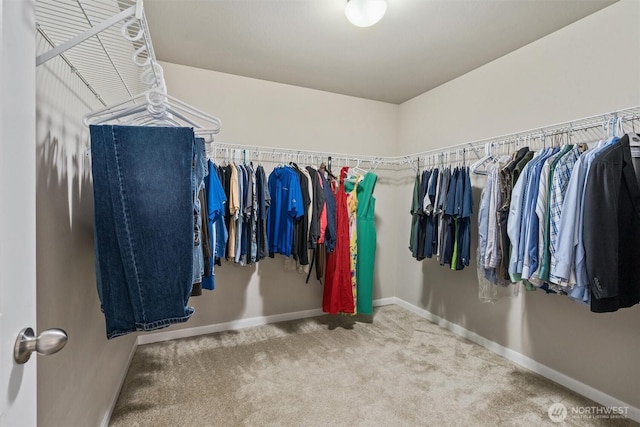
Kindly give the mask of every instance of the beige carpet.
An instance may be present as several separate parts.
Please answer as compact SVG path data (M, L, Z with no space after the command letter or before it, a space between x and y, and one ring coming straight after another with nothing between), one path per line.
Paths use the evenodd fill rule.
M137 350L111 420L110 426L486 426L506 425L520 426L561 425L584 426L638 425L627 419L599 419L572 415L572 407L595 406L595 403L522 368L398 306L387 306L376 309L373 323L355 323L351 317L325 316L142 346ZM548 416L549 406L561 402L568 410L568 415L562 423L553 423Z

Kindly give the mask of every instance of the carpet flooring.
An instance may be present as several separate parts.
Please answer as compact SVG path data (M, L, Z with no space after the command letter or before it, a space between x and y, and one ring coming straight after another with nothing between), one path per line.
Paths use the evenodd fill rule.
M628 419L605 419L572 413L572 408L597 406L594 402L525 369L398 306L394 305L376 308L373 323L360 323L347 316L323 316L140 346L136 351L109 426L477 426L625 426L638 424ZM565 419L558 423L551 421L549 407L560 402L567 410Z

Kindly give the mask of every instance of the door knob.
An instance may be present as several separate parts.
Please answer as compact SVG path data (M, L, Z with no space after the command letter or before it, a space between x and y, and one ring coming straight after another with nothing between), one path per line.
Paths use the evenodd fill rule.
M19 333L14 346L14 358L17 364L23 364L28 361L33 350L42 355L48 355L56 353L64 347L69 337L64 330L56 328L46 330L36 337L32 328L25 328Z

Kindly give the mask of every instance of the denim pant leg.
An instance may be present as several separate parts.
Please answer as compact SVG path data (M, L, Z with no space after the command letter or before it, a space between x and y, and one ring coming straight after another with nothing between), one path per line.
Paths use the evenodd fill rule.
M153 330L187 320L193 313L193 308L185 306L190 293L193 262L193 209L192 186L194 138L192 130L188 128L116 126L91 126L94 193L109 192L111 202L106 204L104 194L96 194L95 212L98 284L107 325L107 337L112 338L136 330ZM96 182L105 176L102 169L106 169L106 181Z
M116 226L113 208L110 182L114 172L111 167L114 161L112 151L108 149L112 139L111 127L106 126L96 126L91 128L91 148L94 203L94 239L96 283L102 310L106 319L106 332L108 339L136 331L136 322L129 294L123 261L120 255L119 244L115 231Z
M202 226L201 209L199 195L200 190L204 187L204 179L208 171L206 161L205 143L203 138L195 138L193 163L194 171L192 178L194 218L193 260L192 283L201 283L204 272L204 257L202 249Z

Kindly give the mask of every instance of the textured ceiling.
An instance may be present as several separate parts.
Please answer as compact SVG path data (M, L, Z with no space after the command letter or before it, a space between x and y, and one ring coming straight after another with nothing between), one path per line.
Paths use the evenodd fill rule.
M540 38L615 2L615 0L388 0L387 13L379 23L370 28L358 28L349 23L344 14L344 0L145 0L145 8L156 53L159 60L227 73L399 104Z

